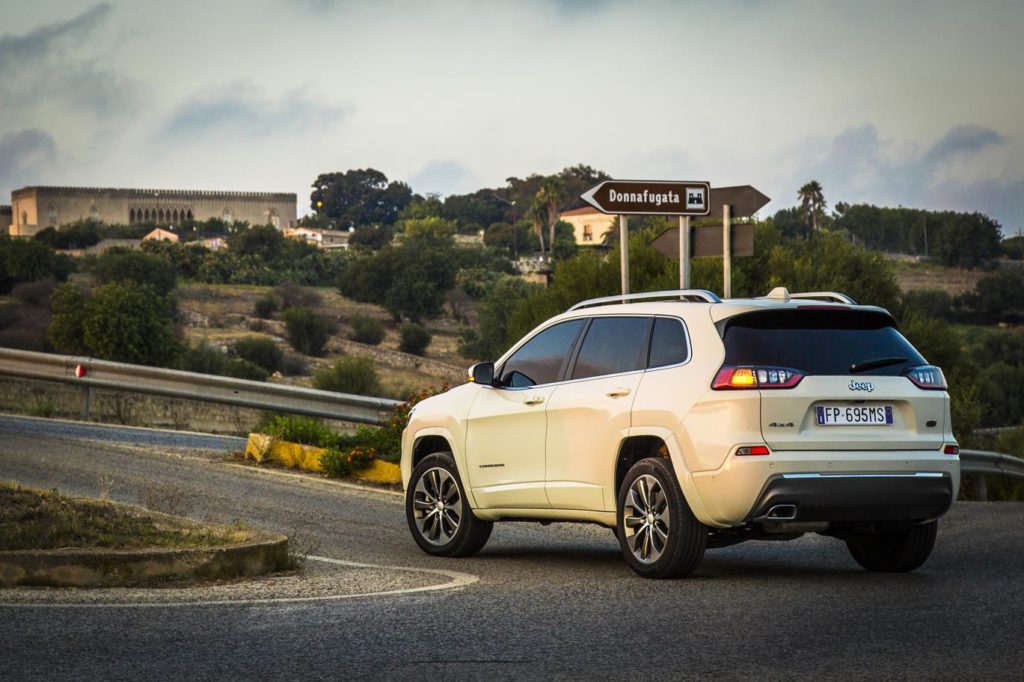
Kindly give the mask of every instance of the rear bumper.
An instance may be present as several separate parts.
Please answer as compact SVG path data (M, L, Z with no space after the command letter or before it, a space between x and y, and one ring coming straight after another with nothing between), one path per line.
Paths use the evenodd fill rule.
M807 515L814 509L848 509L845 515L873 516L876 521L880 513L891 516L907 510L911 515L895 520L909 520L913 518L934 518L947 510L959 488L960 470L959 457L943 455L938 450L916 451L774 451L768 456L730 456L717 470L692 473L694 489L701 502L699 520L714 528L741 527L762 513L762 503L770 499L780 505L782 496L798 496L805 503ZM902 504L901 495L916 499L912 504ZM881 508L876 512L868 512L875 505Z
M932 472L871 474L867 473L844 474L793 473L773 476L768 480L745 521L750 522L767 515L772 508L781 505L792 505L796 507L795 521L861 522L882 521L921 521L937 518L949 510L954 498L952 477L946 473Z

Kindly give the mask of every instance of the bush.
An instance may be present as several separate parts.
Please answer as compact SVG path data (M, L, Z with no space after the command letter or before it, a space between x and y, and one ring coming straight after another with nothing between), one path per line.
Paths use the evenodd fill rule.
M285 376L301 376L307 374L307 365L303 356L294 354L286 354L282 362L281 371Z
M258 366L270 374L280 371L282 367L284 357L283 353L271 339L257 336L249 336L236 341L233 348L235 355L242 359Z
M366 468L376 459L376 451L372 448L366 448L357 446L345 452L335 448L329 449L320 456L320 464L323 471L327 476L336 478L348 476L354 471Z
M415 323L405 323L400 328L400 350L407 353L422 356L431 341L432 335L422 326Z
M352 334L351 339L356 342L371 345L379 345L384 338L385 334L385 329L383 323L379 320L366 315L353 315L349 321L352 328Z
M276 297L279 303L279 309L284 310L292 308L309 308L320 304L321 298L318 293L300 286L292 282L285 282L275 287L273 294L268 295Z
M280 415L273 417L261 431L266 434L278 439L289 442L326 448L337 448L339 437L319 420L314 418L301 416L286 416Z
M266 381L270 374L262 367L250 361L240 358L232 358L226 361L222 374L225 376L255 381Z
M281 309L281 301L275 294L267 294L256 301L254 308L254 315L262 319L268 319L272 317L274 313Z
M322 316L308 308L297 307L289 309L282 315L286 324L289 342L294 349L306 355L313 356L322 355L327 341L332 331L330 323Z
M316 389L359 395L377 395L380 391L380 383L373 360L364 356L349 356L338 359L332 367L322 369L316 373L313 379L313 385Z
M191 372L215 375L223 375L227 360L225 354L216 347L205 341L201 341L186 349L179 358L178 365L181 370Z

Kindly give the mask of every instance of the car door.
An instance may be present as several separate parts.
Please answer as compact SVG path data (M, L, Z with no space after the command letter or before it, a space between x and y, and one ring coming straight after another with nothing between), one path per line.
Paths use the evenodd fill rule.
M566 368L585 321L578 319L556 324L543 329L519 347L496 372L496 386L482 388L470 409L467 419L466 455L469 483L478 506L484 508L545 508L550 507L545 489L545 454L547 425L546 406Z
M547 403L548 420L546 470L546 489L551 507L562 509L604 510L607 487L613 485L615 465L619 443L626 436L631 424L631 408L646 366L652 318L640 316L594 317L588 327L564 382L557 387Z

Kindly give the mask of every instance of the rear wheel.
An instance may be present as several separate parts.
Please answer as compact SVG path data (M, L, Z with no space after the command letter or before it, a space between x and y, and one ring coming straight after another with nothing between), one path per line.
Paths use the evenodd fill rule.
M937 520L926 523L919 524L902 531L882 533L869 537L847 540L847 547L857 563L869 571L882 572L907 572L915 570L925 563L931 553L935 543L937 531Z
M617 535L627 563L639 575L651 578L672 578L685 577L693 572L702 560L706 546L707 530L692 513L684 497L673 469L665 460L652 458L639 461L628 472L619 492Z
M460 557L473 555L485 545L491 533L493 524L477 518L470 508L451 453L436 453L426 457L414 468L406 494L406 513L408 525L415 541L426 553L439 556Z

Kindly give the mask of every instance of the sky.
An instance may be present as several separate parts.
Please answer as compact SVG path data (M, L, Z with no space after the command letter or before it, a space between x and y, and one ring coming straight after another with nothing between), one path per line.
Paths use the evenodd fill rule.
M811 178L821 182L827 201L983 212L997 219L1008 236L1024 227L1024 2L767 0L664 1L500 0L178 0L174 1L6 0L0 5L0 204L18 187L34 184L297 192L301 214L307 212L310 186L319 173L369 167L409 183L416 192L450 194L503 185L506 179L585 163L622 179L708 180L715 186L752 184L774 198L762 215L796 204L797 189Z

